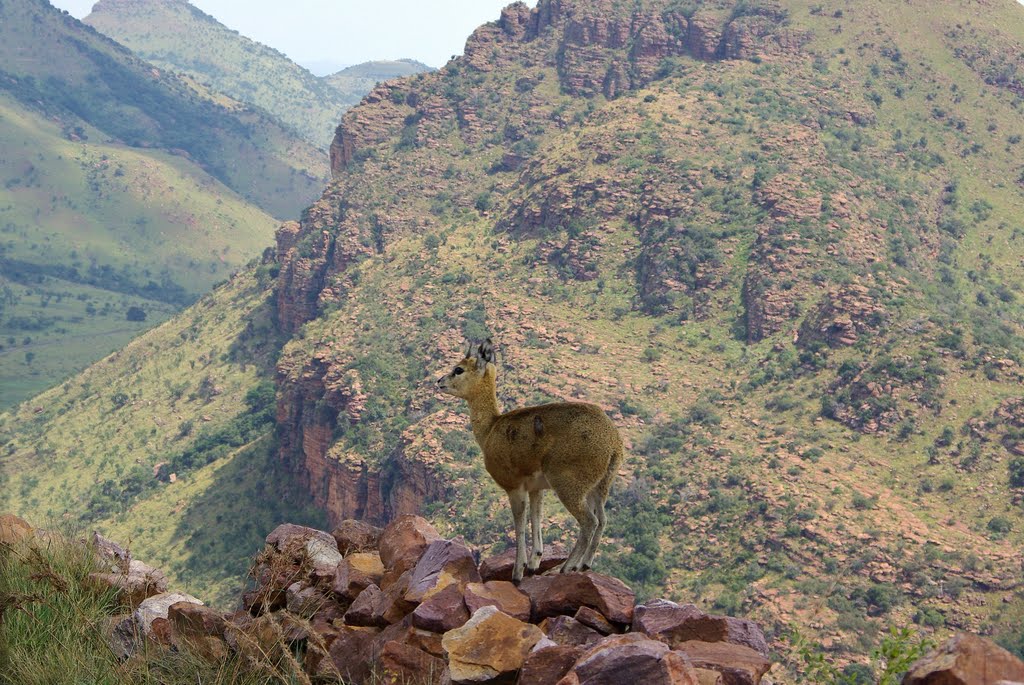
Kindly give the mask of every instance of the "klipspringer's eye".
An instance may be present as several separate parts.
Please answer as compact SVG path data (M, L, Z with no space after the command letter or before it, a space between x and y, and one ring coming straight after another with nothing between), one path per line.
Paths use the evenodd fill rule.
M453 370L454 375L459 375L463 373L464 369L461 367L457 367Z

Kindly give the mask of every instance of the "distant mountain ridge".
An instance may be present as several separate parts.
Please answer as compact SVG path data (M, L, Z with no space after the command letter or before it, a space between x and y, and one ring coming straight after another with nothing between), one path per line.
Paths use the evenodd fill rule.
M359 79L319 78L278 51L239 34L185 0L100 0L82 21L131 49L144 59L158 66L188 74L217 91L266 111L301 134L305 140L321 149L326 149L343 112L361 99L376 82L378 73L401 75L429 69L424 65L408 62L372 62L360 70L360 65L348 68L358 71Z
M6 407L35 394L127 343L133 336L172 315L261 252L270 241L277 217L295 217L321 187L327 172L326 157L266 115L218 95L217 102L197 84L181 80L142 61L121 46L45 2L34 0L3 0L0 27L0 406Z

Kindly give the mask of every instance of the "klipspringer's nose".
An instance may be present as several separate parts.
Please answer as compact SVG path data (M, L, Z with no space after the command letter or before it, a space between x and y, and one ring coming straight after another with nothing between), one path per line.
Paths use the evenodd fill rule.
M437 380L436 383L438 385L442 385L446 379L446 376L443 376Z

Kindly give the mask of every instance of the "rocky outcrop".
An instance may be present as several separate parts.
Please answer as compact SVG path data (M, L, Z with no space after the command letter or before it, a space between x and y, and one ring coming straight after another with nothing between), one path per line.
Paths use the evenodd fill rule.
M956 635L913 664L902 681L903 685L997 685L1004 683L1024 681L1024 662L990 641L974 635L961 633Z
M340 574L360 555L375 554L384 563L381 584L369 584L357 595L333 592L338 576L322 576L310 550L310 541L325 542L332 536L296 526L282 526L273 532L255 570L257 586L251 595L272 596L282 593L285 581L298 592L320 596L321 604L305 616L309 627L291 637L295 645L305 644L307 671L314 677L342 676L354 683L372 682L374 667L412 679L398 682L511 683L519 674L522 683L606 683L635 682L697 685L702 671L721 675L725 682L757 684L770 667L764 635L752 621L701 613L690 605L682 606L660 600L634 608L632 591L617 579L592 572L528 577L518 588L506 581L482 581L472 552L458 541L442 540L424 519L406 516L384 528L376 550L350 551L337 566ZM250 604L251 617L239 621L234 630L251 632L267 622L285 631L297 618L292 607ZM497 566L485 559L480 568Z
M826 294L805 318L798 332L797 344L804 348L818 342L832 347L849 346L856 343L860 335L877 332L885 322L885 310L870 293L868 289L858 284L852 283Z

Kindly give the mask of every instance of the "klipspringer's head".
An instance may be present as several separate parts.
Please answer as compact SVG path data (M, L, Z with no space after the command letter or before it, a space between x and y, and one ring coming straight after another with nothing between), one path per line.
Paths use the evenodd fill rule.
M489 338L481 343L468 343L462 360L446 375L437 380L437 386L440 391L461 398L467 398L475 394L484 382L487 375L488 366L492 367L491 378L496 370L496 357L492 340Z

